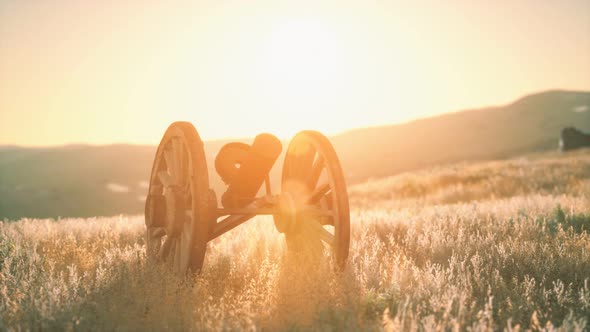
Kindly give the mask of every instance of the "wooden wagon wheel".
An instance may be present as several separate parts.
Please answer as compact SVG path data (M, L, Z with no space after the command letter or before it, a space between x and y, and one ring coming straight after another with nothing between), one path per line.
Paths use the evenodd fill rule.
M306 251L314 256L324 254L324 246L338 269L344 269L349 251L350 229L350 218L348 197L346 185L340 163L332 145L326 137L317 131L302 131L297 134L289 144L283 167L282 180L282 195L292 200L294 205L304 211L306 206L313 206L316 211L309 213L302 212L297 214L295 221L295 227L290 227L285 230L285 234L289 250L300 251Z
M209 234L209 187L206 161L202 141L193 125L187 122L175 122L169 126L162 139L156 153L150 179L149 193L146 201L145 218L147 229L146 234L147 252L149 257L157 260L166 262L171 265L176 274L183 275L190 271L197 272L202 266Z

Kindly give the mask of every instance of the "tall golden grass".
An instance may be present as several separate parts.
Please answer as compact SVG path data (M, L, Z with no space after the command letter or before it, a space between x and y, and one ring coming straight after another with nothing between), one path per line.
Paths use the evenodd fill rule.
M204 269L200 275L181 280L173 276L165 266L154 264L145 258L143 217L5 221L0 224L0 330L334 330L486 330L545 329L582 330L590 327L590 150L569 154L547 154L506 161L459 165L402 175L350 188L352 207L351 250L347 270L337 275L327 266L309 268L298 264L287 254L283 237L275 230L271 218L259 217L210 243Z

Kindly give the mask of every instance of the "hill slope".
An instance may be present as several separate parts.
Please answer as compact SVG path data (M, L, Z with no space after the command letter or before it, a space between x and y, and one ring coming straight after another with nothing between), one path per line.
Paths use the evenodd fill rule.
M354 173L349 176L354 182L371 177L381 177L429 166L459 161L500 159L527 153L557 149L559 135L562 128L568 126L575 126L585 132L590 132L590 111L578 112L580 106L590 107L590 92L550 91L525 97L505 106L485 108L442 115L435 117L417 120L409 123L391 126L356 130L334 137L333 142L340 151L341 159L347 170Z
M550 91L525 97L509 105L453 113L397 125L354 130L331 138L340 158L349 183L358 183L370 178L378 178L430 166L462 161L499 159L526 153L556 149L560 128L573 125L585 131L590 131L590 92ZM122 213L137 213L143 210L143 199L155 149L153 146L131 146L127 145L95 146L78 145L56 148L26 149L12 146L0 147L0 218L112 215ZM211 182L220 197L223 187L212 166L215 154L226 141L205 142ZM278 185L282 156L272 173L274 184Z

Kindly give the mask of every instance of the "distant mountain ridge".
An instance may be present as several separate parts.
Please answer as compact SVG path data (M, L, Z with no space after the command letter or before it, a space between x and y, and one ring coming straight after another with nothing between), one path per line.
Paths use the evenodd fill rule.
M341 153L341 161L356 174L349 174L349 178L356 182L371 177L381 177L401 172L438 164L469 160L501 159L525 153L557 149L560 131L563 127L574 126L584 131L590 131L590 112L575 112L574 108L583 105L590 105L590 92L553 90L523 97L507 105L448 113L428 118L419 119L403 124L353 130L331 138L336 147L346 147L346 151L355 151L355 153Z
M553 90L526 96L506 105L449 113L400 124L353 130L331 137L350 185L372 179L436 165L465 161L501 159L527 153L557 149L560 129L571 125L586 132L590 132L590 111L578 111L590 107L590 92ZM76 144L62 147L42 148L25 148L14 146L0 146L0 218L41 217L82 217L112 215L123 213L142 213L147 182L156 147L121 144L98 146ZM223 186L213 167L214 154L228 141L218 140L205 142L211 184L220 196ZM283 156L272 171L273 182L277 187ZM241 139L247 143L251 139Z

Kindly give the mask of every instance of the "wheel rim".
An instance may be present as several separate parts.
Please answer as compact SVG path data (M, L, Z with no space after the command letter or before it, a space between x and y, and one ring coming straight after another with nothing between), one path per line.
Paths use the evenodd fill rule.
M288 194L298 207L311 205L322 212L322 215L299 213L295 221L298 226L285 232L288 248L290 250L302 253L316 261L318 257L323 257L322 253L327 253L336 264L336 268L343 269L345 266L349 248L350 227L348 198L346 186L339 161L333 148L327 138L318 132L310 131L304 131L297 134L289 145L283 168L282 185L283 192Z
M166 132L157 150L153 165L148 198L146 202L146 239L148 256L154 260L164 262L171 267L176 274L182 275L190 271L198 271L202 265L208 234L207 206L208 194L208 181L202 143L192 124L182 122L172 124Z

